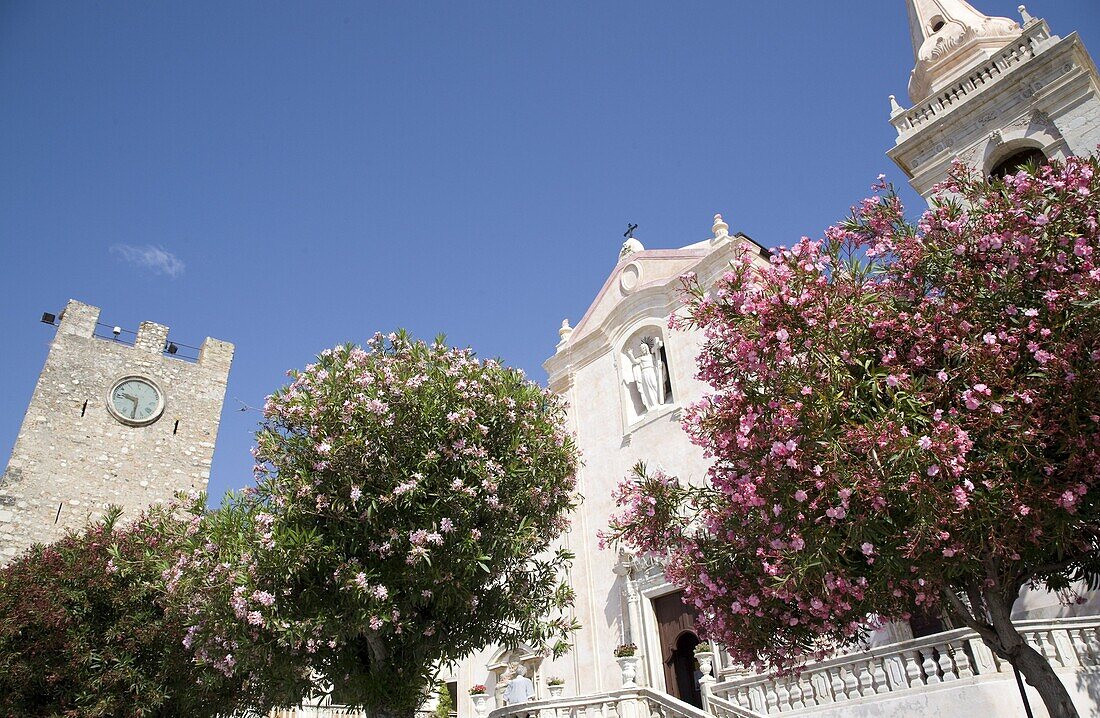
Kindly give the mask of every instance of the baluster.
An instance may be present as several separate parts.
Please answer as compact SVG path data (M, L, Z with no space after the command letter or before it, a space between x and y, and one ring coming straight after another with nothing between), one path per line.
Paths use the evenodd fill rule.
M873 656L870 660L872 675L875 687L875 692L880 694L890 692L890 687L888 683L887 677L882 658Z
M1044 630L1038 633L1038 637L1041 647L1041 652L1051 665L1059 665L1058 654L1050 630Z
M848 699L854 699L859 697L857 677L853 672L850 666L842 666L841 668L845 689L845 694Z
M790 691L786 679L782 682L777 684L778 707L780 711L788 710L791 708L790 699Z
M869 668L869 661L859 661L857 665L857 671L859 686L859 696L864 697L874 694L873 681L871 672Z
M953 657L958 669L958 676L961 678L967 678L975 675L967 650L968 644L964 640L962 643L956 646L952 646L954 652Z
M1083 630L1079 629L1070 629L1069 635L1079 663L1084 666L1089 666L1094 664L1093 659L1083 635Z
M774 681L769 681L765 687L765 700L766 708L765 713L769 715L779 712L778 703L779 699Z
M938 667L933 657L933 647L930 646L920 650L923 655L923 660L921 666L924 676L925 684L932 684L942 682L938 672Z
M790 683L790 700L791 706L795 709L805 707L803 700L803 694L804 692L801 683L801 676L795 676Z
M1081 630L1082 634L1093 665L1100 663L1100 640L1098 640L1098 627L1088 627Z
M901 657L904 662L904 669L906 681L905 687L916 687L923 684L921 669L921 657L919 652L915 650L908 650L903 653Z
M832 697L834 701L842 701L845 697L845 686L839 668L834 667L828 670L829 683Z
M955 680L957 677L950 652L947 644L942 643L935 646L938 656L938 665L942 673L942 680L946 682Z
M1032 648L1041 655L1044 652L1040 641L1038 632L1034 631L1029 631L1022 634L1025 644Z

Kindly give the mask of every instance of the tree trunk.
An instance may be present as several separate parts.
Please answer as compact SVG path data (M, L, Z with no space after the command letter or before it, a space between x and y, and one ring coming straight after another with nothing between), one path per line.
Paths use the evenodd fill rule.
M1080 718L1078 713L1066 688L1045 657L1028 645L1024 644L1020 648L1015 660L1008 659L1023 675L1028 683L1038 692L1044 703L1051 718Z
M1020 671L1028 683L1038 692L1051 718L1080 718L1078 713L1066 688L1054 670L1047 658L1028 645L1011 621L1011 609L1017 595L1016 591L1001 592L983 591L983 597L993 631L987 629L978 631L985 643L996 653Z

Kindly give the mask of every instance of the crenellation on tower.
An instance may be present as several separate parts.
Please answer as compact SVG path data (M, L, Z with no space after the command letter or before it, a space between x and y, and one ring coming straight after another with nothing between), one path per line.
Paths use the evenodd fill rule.
M134 344L136 350L158 355L163 352L167 343L169 328L164 325L149 321L142 321L139 326Z
M199 364L213 368L220 367L225 367L227 371L233 359L234 351L234 345L230 343L209 337L207 337L201 345L198 360Z
M168 326L152 322L142 322L133 345L95 336L100 309L74 300L65 307L6 469L0 480L0 562L4 562L36 542L48 543L97 516L110 504L122 506L126 516L133 516L152 503L170 500L177 491L206 489L234 349L231 343L207 338L196 362L165 354Z
M76 300L70 300L59 316L59 333L70 334L89 338L93 337L100 314L100 308L84 304Z

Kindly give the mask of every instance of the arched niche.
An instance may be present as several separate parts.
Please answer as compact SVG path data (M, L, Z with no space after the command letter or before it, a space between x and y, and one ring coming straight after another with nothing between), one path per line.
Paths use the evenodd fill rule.
M665 330L655 322L647 322L634 329L619 346L618 357L625 422L628 427L661 412L665 407L674 405L675 401L672 378L672 368L669 364Z

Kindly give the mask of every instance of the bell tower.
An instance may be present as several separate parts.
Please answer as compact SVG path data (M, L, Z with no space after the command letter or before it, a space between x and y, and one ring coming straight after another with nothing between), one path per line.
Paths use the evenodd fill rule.
M1095 152L1100 141L1100 75L1076 32L1063 39L1052 33L1046 21L1030 15L1024 6L1019 7L1021 21L984 15L964 0L906 0L915 64L909 79L909 108L904 107L892 95L890 121L899 134L894 147L888 153L919 193L928 198L934 185L943 180L955 158L989 175L1011 171L1025 159L1061 158Z

